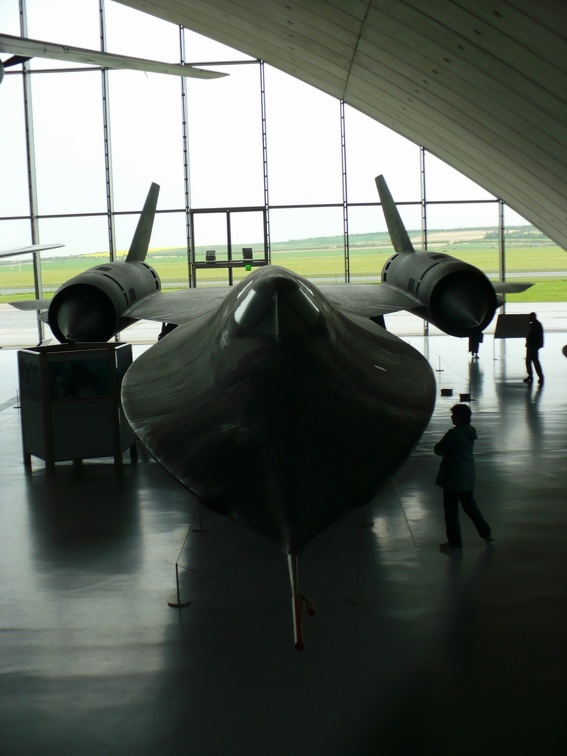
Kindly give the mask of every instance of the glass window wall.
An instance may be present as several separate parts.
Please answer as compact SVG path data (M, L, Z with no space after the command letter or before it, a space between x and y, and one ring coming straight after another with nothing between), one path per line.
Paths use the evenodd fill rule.
M266 94L268 163L270 203L274 205L291 205L337 203L342 202L342 175L339 102L327 95L270 67L266 67Z
M231 66L215 66L215 70L230 73L226 78L210 80L188 80L189 149L192 205L197 208L214 207L234 207L263 205L264 199L260 81L259 63Z
M388 234L382 210L377 204L373 206L355 206L350 208L348 218L349 240L349 259L350 279L351 283L376 283L380 281L383 266L392 253L390 238Z
M42 253L41 260L49 258L52 254L56 256L85 255L95 254L109 260L109 242L107 217L103 214L92 216L86 216L43 218L39 218L39 230L41 243L60 243L66 245L63 249L50 252Z
M183 157L180 94L180 82L176 77L159 74L146 74L135 71L108 71L110 129L112 156L112 177L115 208L117 212L140 210L152 181L160 185L158 208L183 210L184 204ZM99 121L99 130L102 136L102 115Z
M186 51L186 57L188 62L192 62L206 64L215 63L219 61L249 61L254 59L242 52L199 34L188 29L184 29L183 33L185 37Z
M0 90L4 118L0 120L0 227L2 248L22 246L32 242L32 219L36 219L41 242L62 242L67 247L46 259L94 254L109 258L109 224L114 228L114 246L119 258L127 251L151 181L161 188L148 259L163 279L164 289L191 284L187 237L194 247L198 285L233 283L249 272L246 266L228 268L228 242L232 243L232 261L242 261L244 248L252 248L252 262L269 254L272 263L284 265L314 280L343 282L348 275L353 282L378 281L383 263L392 252L374 180L383 173L416 247L422 244L422 221L425 216L428 246L469 260L497 279L501 260L500 202L428 152L420 160L420 147L346 105L342 122L340 102L246 55L184 29L185 62L208 63L230 75L216 80L184 79L186 98L182 98L182 82L173 76L114 70L107 73L109 138L105 143L102 73L96 68L39 59L30 62L34 135L31 180L38 204L30 209L22 68L8 69ZM175 62L181 58L180 28L115 3L105 3L106 41L108 51ZM29 37L99 49L99 0L26 0ZM509 209L505 207L504 240L507 279L537 273L542 299L564 275L564 253ZM0 29L19 35L18 0L4 0L0 7ZM43 267L46 286L69 271L48 261ZM81 257L74 262L76 272L89 266L93 258ZM207 251L215 251L215 266L205 266ZM423 166L426 181L425 206L421 194ZM264 209L268 210L269 225L264 226Z
M427 152L425 156L426 196L427 201L444 201L451 200L455 201L488 200L496 200L491 194L462 174L433 155Z
M3 178L0 182L0 216L4 217L29 215L28 173L27 168L24 107L22 84L19 77L11 76L6 76L0 87L1 107L2 116L0 120L0 174ZM24 235L26 239L22 244L30 243L29 230ZM7 246L5 237L0 240L0 247ZM20 245L20 241L10 242Z
M349 106L345 106L345 116L348 192L348 203L358 203L379 202L375 181L377 175L383 174L393 196L397 202L417 202L421 201L420 178L420 147Z
M47 0L25 0L28 36L34 39L96 50L100 50L99 6L98 0ZM80 64L37 58L30 60L30 66L33 70L84 67ZM18 0L3 0L1 5L18 9ZM6 33L17 35L21 32L18 24L15 30ZM4 11L0 11L0 18L3 22ZM2 22L0 28L5 28Z
M180 61L179 40L179 32L178 27L156 17L127 7L116 2L105 2L105 15L106 46L107 52L174 63Z
M531 225L527 225L524 219L510 208L503 205L506 280L532 281L533 285L530 290L532 301L544 302L549 301L557 302L566 300L567 265L564 250L557 245L538 229Z
M430 252L441 252L463 260L478 267L486 273L491 280L498 281L500 276L499 261L498 204L493 202L486 204L482 203L454 204L431 204L427 206L427 247Z
M31 231L29 219L23 218L21 219L0 219L0 251L7 249L15 249L28 246L32 243Z
M345 278L344 241L342 218L342 209L334 207L320 208L285 209L275 209L270 212L271 244L271 264L281 265L317 283L343 283Z
M79 213L102 212L106 211L104 161L104 149L100 73L93 70L79 73L46 73L32 76L32 93L38 215L58 215Z

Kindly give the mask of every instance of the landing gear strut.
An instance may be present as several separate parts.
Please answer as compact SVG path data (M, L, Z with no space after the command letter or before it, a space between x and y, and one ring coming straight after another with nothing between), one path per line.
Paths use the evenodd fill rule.
M296 553L290 553L288 556L288 565L292 594L292 606L294 629L294 641L296 650L302 650L304 646L303 642L302 627L302 607L306 607L308 615L311 616L315 613L314 605L312 601L299 591L298 568L298 558Z

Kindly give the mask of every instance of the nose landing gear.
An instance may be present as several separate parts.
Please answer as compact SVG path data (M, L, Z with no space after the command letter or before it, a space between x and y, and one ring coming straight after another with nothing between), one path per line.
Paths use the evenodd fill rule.
M298 555L291 552L288 556L288 565L292 594L292 606L294 629L294 642L296 650L302 650L304 646L302 630L302 609L305 607L309 616L313 616L315 612L314 604L311 600L299 591L298 566Z

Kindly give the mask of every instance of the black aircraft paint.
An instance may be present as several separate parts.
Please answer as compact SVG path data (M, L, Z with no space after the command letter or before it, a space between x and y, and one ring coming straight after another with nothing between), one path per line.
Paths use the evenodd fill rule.
M409 238L383 176L379 176L375 179L395 253L385 262L382 272L382 284L414 297L415 304L407 308L414 314L433 324L448 334L459 337L467 336L475 329L484 330L492 320L499 303L494 286L482 271L467 263L443 253L422 251L416 252ZM523 290L525 284L515 285L498 285L498 292Z
M136 302L161 289L160 279L155 270L145 261L153 224L160 187L152 183L126 260L100 264L68 280L55 293L48 310L48 323L55 337L62 342L77 342L106 341L136 321L123 316L124 312Z
M13 302L17 308L41 310L60 341L106 341L136 319L151 319L177 326L133 363L123 381L122 400L126 416L143 444L180 483L196 494L204 505L228 516L274 542L288 556L296 648L302 648L301 609L306 603L310 614L313 606L299 591L297 556L313 537L353 509L367 503L408 457L427 425L435 402L435 380L427 360L417 351L373 321L403 308L433 323L451 335L464 336L489 324L499 303L496 291L521 291L531 284L493 285L477 268L448 256L414 250L383 177L375 179L395 251L383 268L381 285L350 284L318 287L293 272L273 265L254 270L235 287L194 288L162 295L158 274L145 262L160 187L152 184L126 261L98 265L61 285L52 301Z
M435 402L435 381L429 364L415 349L365 318L349 315L331 305L319 288L286 269L270 266L256 270L232 290L216 311L192 323L182 325L136 360L126 375L122 391L124 410L138 437L162 465L208 507L229 516L273 541L287 554L300 552L309 540L348 511L369 502L380 487L407 458L428 423Z
M286 269L270 266L256 270L232 290L215 310L177 328L136 360L125 376L122 388L123 409L137 436L159 462L207 507L229 516L277 544L287 556L291 584L295 647L303 648L301 614L304 604L312 615L314 606L299 591L297 556L310 539L351 510L369 502L383 484L408 457L428 423L435 403L435 380L428 362L412 347L369 320L334 307L317 287Z

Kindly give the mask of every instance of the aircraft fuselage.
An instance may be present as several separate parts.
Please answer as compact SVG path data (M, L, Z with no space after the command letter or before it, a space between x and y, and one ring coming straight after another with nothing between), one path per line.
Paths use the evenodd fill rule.
M366 503L407 458L429 421L435 399L435 381L429 364L415 349L367 319L346 314L332 306L317 287L286 269L270 266L255 271L231 291L215 312L178 328L136 360L125 377L122 393L126 415L142 442L166 469L199 497L205 506L227 515L276 542L285 553L298 553L308 540L350 510Z

